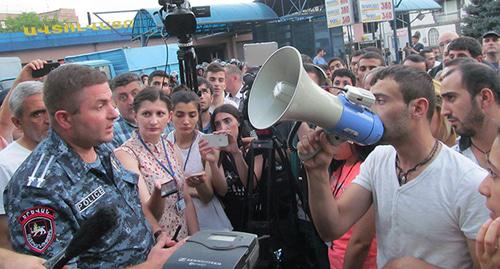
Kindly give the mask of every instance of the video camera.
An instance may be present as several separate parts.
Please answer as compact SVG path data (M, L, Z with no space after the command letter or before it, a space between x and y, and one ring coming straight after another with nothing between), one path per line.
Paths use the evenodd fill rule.
M175 36L179 39L178 46L179 44L178 58L181 84L185 85L192 90L198 93L196 65L196 56L192 42L192 35L196 32L197 26L196 17L210 17L210 7L208 6L195 7L191 8L189 1L185 0L158 0L159 4L163 7L159 10L159 17L163 20L164 30L170 35Z

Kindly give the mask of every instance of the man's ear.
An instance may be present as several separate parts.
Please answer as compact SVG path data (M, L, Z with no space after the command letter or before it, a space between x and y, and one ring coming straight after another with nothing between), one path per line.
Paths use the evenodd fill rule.
M423 98L418 98L416 99L411 101L411 107L410 105L411 113L412 117L417 118L426 118L429 107L429 102L427 99Z
M59 110L55 112L54 117L55 120L58 125L63 129L69 129L73 126L72 121L72 115L66 111L64 110Z
M493 91L491 89L487 88L482 88L478 95L480 100L480 106L482 109L486 109L490 107L492 105L496 105L495 95Z
M22 124L21 120L20 120L15 117L11 117L11 121L15 126L16 128L21 129Z

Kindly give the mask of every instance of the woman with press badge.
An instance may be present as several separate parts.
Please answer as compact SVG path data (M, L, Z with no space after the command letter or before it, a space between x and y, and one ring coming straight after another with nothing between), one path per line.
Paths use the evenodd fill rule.
M181 239L198 231L198 224L194 207L191 198L187 192L180 160L180 153L175 149L173 144L167 140L163 131L170 119L170 100L166 94L154 88L147 87L135 96L133 106L135 112L138 129L131 138L114 152L125 168L139 175L139 194L146 216L151 224L156 238L162 230L170 235L179 233L177 239Z

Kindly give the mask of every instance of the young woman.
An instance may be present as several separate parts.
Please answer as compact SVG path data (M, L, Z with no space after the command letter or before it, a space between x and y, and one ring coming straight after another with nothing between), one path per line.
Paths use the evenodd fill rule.
M213 230L232 230L231 224L218 198L213 195L213 189L210 179L205 174L198 145L202 134L198 129L198 124L200 116L200 99L193 91L179 91L171 94L172 110L171 114L175 130L168 135L167 139L172 142L182 155L181 162L183 171L186 176L186 181L189 187L189 193L192 198L196 211L200 230L210 229Z
M376 268L376 243L374 239L375 229L374 216L371 208L353 227L340 238L332 242L329 252L330 268L363 268L367 269ZM334 158L334 166L337 166L331 178L331 185L332 193L335 199L339 199L345 190L359 173L361 164L375 146L360 146L346 141L335 147Z
M170 118L169 110L170 104L168 96L163 92L155 88L147 87L134 97L133 108L135 112L138 131L127 141L115 151L117 157L125 168L138 174L139 194L145 214L152 226L156 237L161 229L171 235L179 233L177 238L181 239L197 231L198 227L195 210L191 198L188 194L184 178L180 153L176 151L174 145L167 140L163 132ZM169 189L165 198L161 198L160 185L165 185Z
M206 172L211 181L215 192L220 196L225 207L225 211L235 230L240 231L245 230L246 220L245 199L248 174L248 166L244 157L246 153L242 148L241 133L241 114L233 105L222 105L214 110L211 119L212 128L214 129L216 134L224 134L228 136L228 146L220 148L214 148L209 146L207 141L202 139L199 144L200 153L202 158L206 163ZM255 159L254 179L253 186L257 186L257 180L262 170L262 158L258 155Z

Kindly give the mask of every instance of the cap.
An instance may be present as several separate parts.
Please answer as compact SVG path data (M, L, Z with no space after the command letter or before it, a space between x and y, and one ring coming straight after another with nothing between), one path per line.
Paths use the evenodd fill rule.
M496 38L500 37L500 36L496 31L492 30L493 31L489 31L483 34L482 37L483 38L485 38L487 36L493 36L491 35L498 37Z

